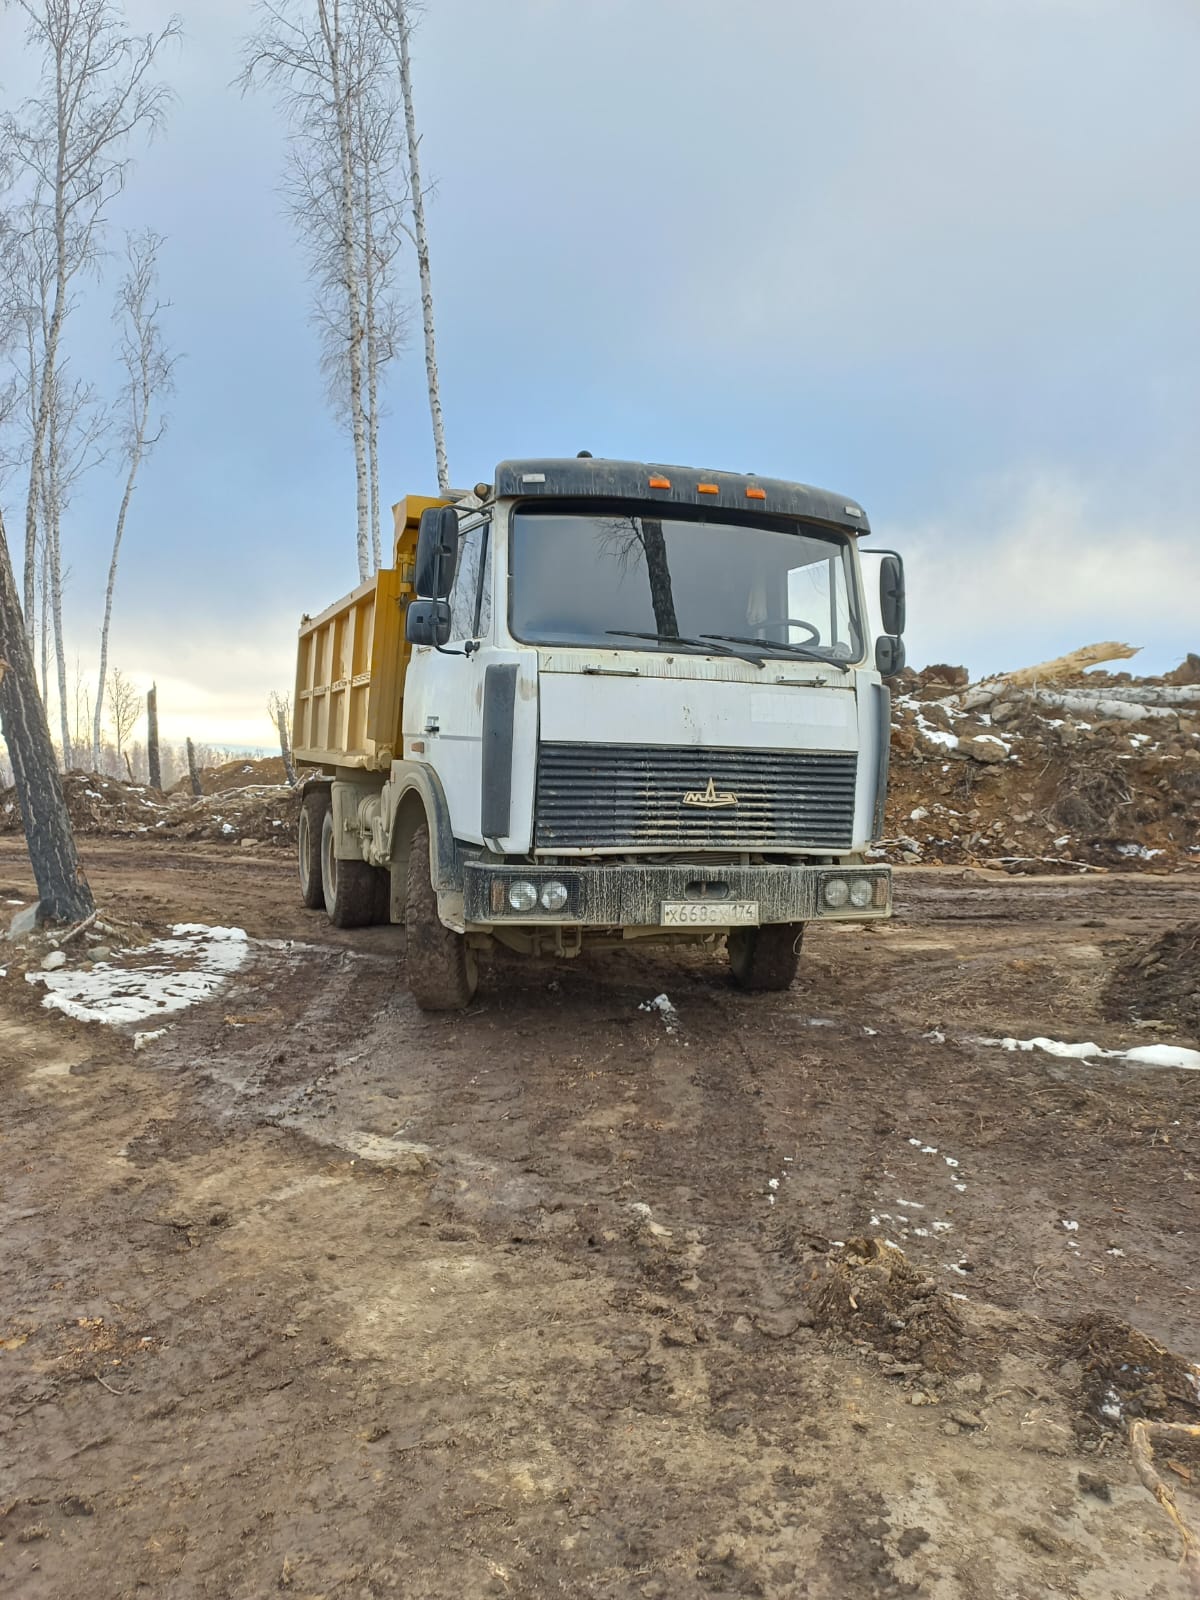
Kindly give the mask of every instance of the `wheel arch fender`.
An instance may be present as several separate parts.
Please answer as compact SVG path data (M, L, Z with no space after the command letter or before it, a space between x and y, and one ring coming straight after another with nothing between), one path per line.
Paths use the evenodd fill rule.
M420 763L403 762L393 764L392 781L395 798L391 811L388 838L388 856L394 883L403 884L406 880L412 839L423 824L429 828L432 880L439 894L461 890L462 872L460 853L452 830L449 809L440 780L432 770Z

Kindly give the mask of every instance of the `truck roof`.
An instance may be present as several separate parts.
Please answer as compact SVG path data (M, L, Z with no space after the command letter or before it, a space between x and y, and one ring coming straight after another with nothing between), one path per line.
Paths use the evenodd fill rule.
M691 505L705 504L814 520L835 525L861 536L871 532L868 517L857 503L833 492L786 480L668 465L587 457L503 460L496 468L494 487L495 497L570 497L649 500Z

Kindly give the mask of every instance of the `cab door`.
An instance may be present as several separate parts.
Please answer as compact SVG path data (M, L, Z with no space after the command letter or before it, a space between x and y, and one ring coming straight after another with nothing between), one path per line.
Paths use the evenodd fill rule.
M426 760L435 770L445 793L455 837L479 844L483 717L483 684L492 633L491 520L486 515L468 518L460 529L458 558L450 597L451 625L449 641L439 650L425 645L414 650L414 666L420 657L419 671L408 675L415 695L406 694L405 734L424 743Z

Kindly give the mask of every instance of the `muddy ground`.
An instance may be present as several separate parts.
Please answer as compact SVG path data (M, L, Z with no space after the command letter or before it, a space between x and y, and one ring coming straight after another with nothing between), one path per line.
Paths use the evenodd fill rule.
M1173 1529L1134 1477L1122 1429L1130 1414L1200 1419L1186 1362L1200 1357L1200 1073L1003 1052L979 1036L1195 1044L1151 1018L1103 1021L1107 978L1135 946L1200 915L1200 876L1018 880L922 869L900 874L892 926L812 932L802 982L787 996L740 996L716 959L644 953L559 967L494 966L468 1015L422 1017L403 992L398 930L340 934L298 906L289 863L279 854L92 840L84 853L104 905L143 922L236 923L264 939L226 990L137 1054L128 1035L45 1012L32 985L0 979L0 1593L7 1597L264 1597L698 1596L1169 1597L1185 1595ZM20 839L0 839L0 901L27 897L32 886ZM1199 1521L1200 1458L1177 1449L1163 1472ZM639 1009L666 992L678 1015Z

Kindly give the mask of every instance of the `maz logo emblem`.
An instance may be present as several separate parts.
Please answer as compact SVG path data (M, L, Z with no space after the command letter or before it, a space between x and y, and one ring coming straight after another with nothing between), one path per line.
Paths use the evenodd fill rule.
M686 806L711 809L735 807L739 804L737 795L731 792L720 793L716 790L714 780L710 777L705 791L690 791L685 793L682 803Z

